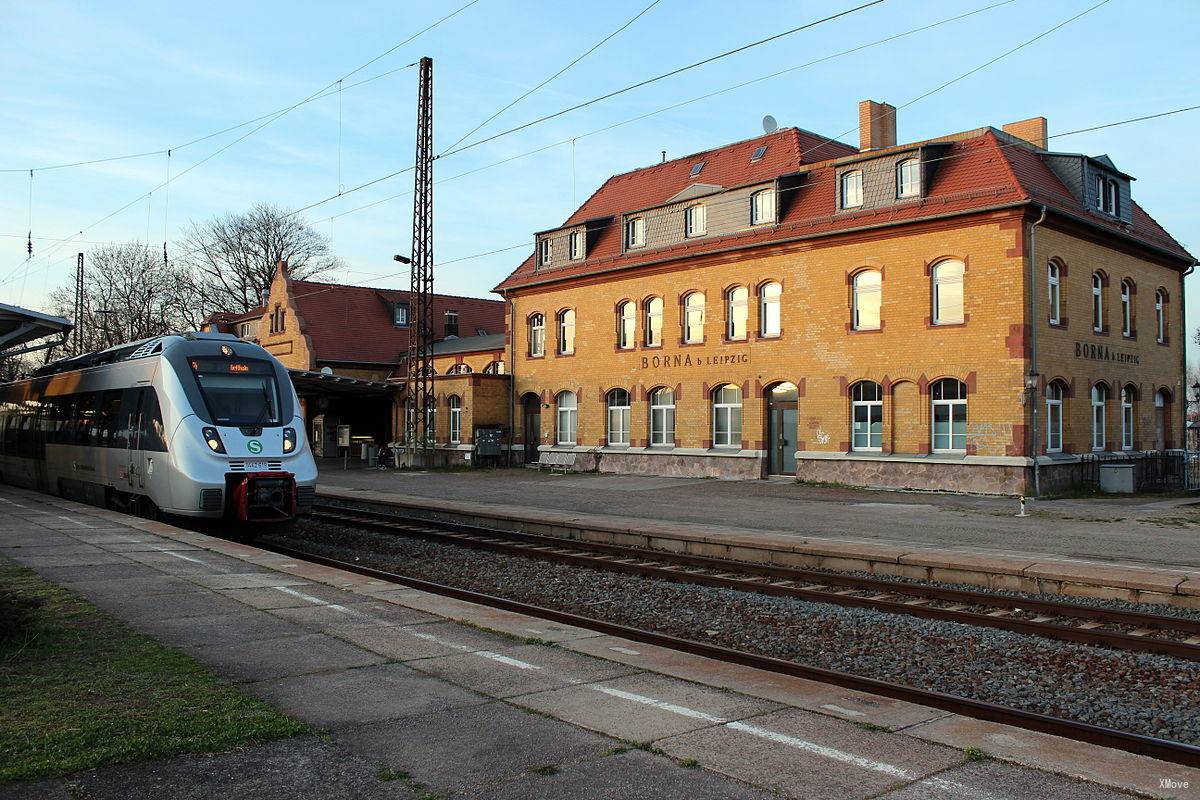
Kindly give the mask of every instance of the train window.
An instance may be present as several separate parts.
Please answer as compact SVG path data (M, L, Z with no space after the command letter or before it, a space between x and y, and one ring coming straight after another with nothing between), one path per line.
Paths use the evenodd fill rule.
M3 451L6 456L13 456L17 455L18 436L17 435L17 427L19 420L16 414L11 412L6 416L5 423L5 432L3 444Z
M191 365L212 420L216 425L239 426L279 425L282 421L274 370L268 362L251 360L236 362L207 358L191 359Z
M138 403L141 393L138 389L126 389L121 392L121 402L115 434L110 446L120 448L127 448L136 449L137 441L137 423L139 410Z
M116 442L118 434L122 401L122 390L106 390L101 395L94 428L93 442L96 446L105 447L118 446Z
M93 426L96 414L96 406L99 394L94 391L78 394L75 408L72 443L76 445L93 445Z
M36 417L32 409L26 409L21 419L21 425L19 442L20 442L18 456L25 458L33 458L36 454L36 449L34 440L35 432Z
M165 452L167 448L164 424L158 399L154 388L143 390L142 406L140 418L139 441L139 449L146 451Z

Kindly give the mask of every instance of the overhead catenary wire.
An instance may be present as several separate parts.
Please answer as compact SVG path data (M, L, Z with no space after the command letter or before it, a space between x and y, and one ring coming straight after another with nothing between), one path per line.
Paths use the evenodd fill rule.
M502 107L478 124L445 149L451 150L457 146L508 110L515 106L523 100L555 80L630 26L657 5L662 0L653 0L649 4L618 28L607 35L591 47L554 73L542 81Z

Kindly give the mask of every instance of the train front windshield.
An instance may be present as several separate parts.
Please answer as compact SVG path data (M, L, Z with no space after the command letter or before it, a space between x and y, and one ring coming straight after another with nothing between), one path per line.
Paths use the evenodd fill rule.
M251 360L232 360L217 358L191 358L190 362L203 398L215 424L225 426L255 426L282 424L278 387L273 366L267 362Z

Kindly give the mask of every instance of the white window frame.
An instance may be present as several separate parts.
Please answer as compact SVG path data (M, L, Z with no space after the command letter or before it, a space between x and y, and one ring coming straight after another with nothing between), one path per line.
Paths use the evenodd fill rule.
M845 172L840 177L840 208L845 209L861 208L863 204L863 171L856 169Z
M461 416L462 412L461 403L461 399L456 395L452 395L448 398L449 418L449 441L452 445L461 443Z
M740 387L732 384L726 384L712 390L711 399L713 412L712 421L713 446L724 448L741 448L743 399ZM737 393L737 401L723 400L717 400L726 390L731 390ZM722 432L720 428L723 419L726 429ZM736 418L737 424L735 430L734 423Z
M631 300L623 301L618 307L617 318L617 339L618 349L629 350L636 348L637 304Z
M770 281L759 286L759 338L776 338L782 335L782 285L775 281Z
M627 219L625 226L625 246L627 250L639 248L645 246L645 218L640 216Z
M1122 315L1122 335L1127 338L1132 338L1133 334L1133 310L1132 287L1128 279L1121 282L1120 292Z
M1092 386L1090 396L1092 415L1091 421L1092 425L1092 436L1091 449L1096 452L1103 451L1107 448L1106 431L1106 418L1107 386L1097 383Z
M484 374L492 374L501 375L506 374L505 369L505 364L503 360L495 360L486 365L483 371Z
M703 204L694 204L686 208L684 212L685 230L685 237L690 238L702 236L706 235L707 231L706 222L706 206Z
M1134 447L1135 406L1133 391L1127 386L1121 389L1120 393L1121 415L1121 446L1123 451L1132 451Z
M584 231L580 230L575 230L570 233L569 238L569 258L572 260L579 260L584 258L585 254L584 240L585 241Z
M691 292L684 298L683 311L683 343L688 344L695 344L704 342L705 312L705 295L701 292Z
M1115 216L1119 216L1119 194L1117 182L1110 178L1106 183L1105 211L1111 215Z
M726 338L731 341L742 341L748 339L748 319L749 289L745 286L734 286L726 292Z
M578 398L575 392L569 391L562 391L556 397L556 445L561 446L573 446L577 445L578 429ZM564 405L564 400L569 400L571 405Z
M539 266L550 266L553 262L553 241L548 237L544 237L539 242Z
M1166 339L1166 320L1165 315L1166 303L1165 292L1161 288L1156 290L1155 295L1156 335L1156 341L1159 343L1165 343Z
M1103 305L1103 278L1099 272L1093 272L1092 277L1092 300L1093 322L1093 331L1099 333L1103 331L1104 320Z
M575 341L576 317L574 309L565 309L559 313L557 318L558 336L558 355L570 355L575 353Z
M1047 453L1062 453L1063 421L1063 389L1059 383L1052 381L1046 387L1046 428L1047 432L1046 449Z
M852 326L854 330L879 330L882 326L882 271L875 269L865 269L858 272L853 276L852 287ZM864 324L862 319L863 315L864 300L869 300L873 297L875 322ZM868 276L872 276L874 280L873 285L864 285L864 281Z
M956 259L948 259L935 264L931 271L931 278L933 286L932 298L933 304L932 322L936 325L953 325L962 324L966 322L965 306L966 302L965 289L965 263ZM942 308L943 286L960 285L960 301L955 315L955 308ZM946 274L954 270L958 274Z
M644 343L646 347L653 348L661 347L663 343L662 338L664 310L663 300L661 296L653 296L644 302L645 327L644 334Z
M776 215L775 192L773 188L766 188L753 193L750 198L750 225L774 224Z
M529 342L529 353L531 357L541 357L545 355L545 321L543 313L536 313L529 318L528 326Z
M1103 175L1097 173L1095 176L1095 181L1096 201L1095 206L1098 211L1103 211L1104 205L1104 198L1106 186L1105 180Z
M882 448L882 428L883 416L882 387L874 381L860 381L852 387L851 418L851 450L861 452L880 452ZM867 386L874 387L874 399L860 399L865 395L863 391ZM860 411L864 413L866 424L865 432L860 432L858 423ZM879 427L879 434L873 433L873 427L876 422ZM871 441L878 437L878 445Z
M1049 323L1055 325L1060 324L1061 316L1061 269L1058 263L1050 260L1047 264L1047 274L1049 317Z
M931 415L930 419L931 427L931 449L933 453L966 453L966 432L962 436L962 447L956 447L954 430L956 418L961 414L964 430L968 420L968 401L966 397L950 399L936 399L937 389L941 386L951 382L963 386L962 382L952 378L938 380L931 388ZM947 432L941 437L947 440L949 447L938 447L939 434L937 428L938 409L943 407L947 409ZM965 386L962 393L966 395Z
M675 443L675 418L676 412L675 395L673 390L665 387L660 387L650 393L650 447L673 447ZM670 402L661 402L667 398Z
M919 197L921 193L921 179L920 158L910 158L902 161L897 165L897 199L903 199Z
M630 394L625 390L618 388L610 391L605 395L607 428L607 446L630 446L631 412ZM614 396L619 392L623 395L624 403L613 404Z

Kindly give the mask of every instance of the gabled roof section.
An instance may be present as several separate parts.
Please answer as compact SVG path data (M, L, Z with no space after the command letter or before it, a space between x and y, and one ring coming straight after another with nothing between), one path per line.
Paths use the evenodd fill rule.
M722 191L724 187L713 184L705 183L695 183L690 185L672 197L668 199L667 203L679 202L709 195Z

